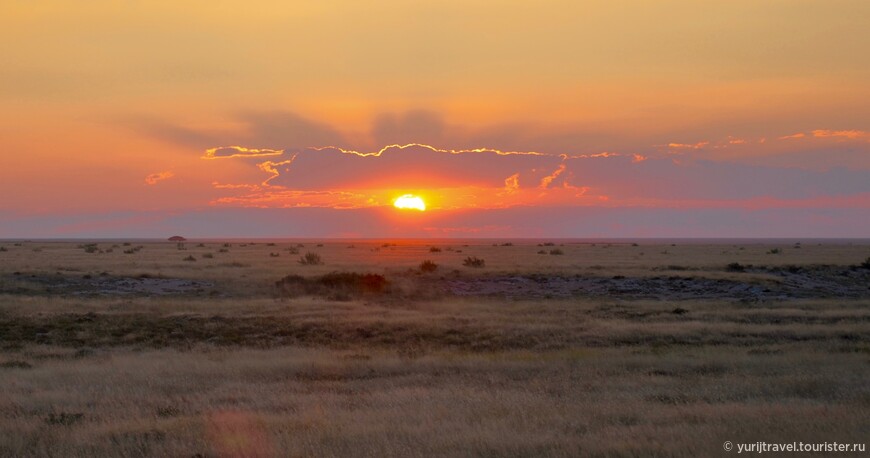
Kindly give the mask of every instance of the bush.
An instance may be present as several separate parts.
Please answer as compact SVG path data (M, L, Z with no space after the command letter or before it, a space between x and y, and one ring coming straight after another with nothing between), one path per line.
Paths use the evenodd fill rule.
M550 250L549 253L551 255L562 255L564 254L562 250L560 249L552 249L554 250Z
M782 251L778 248L773 248L766 253L769 254L780 254L781 252Z
M92 243L88 244L84 244L79 247L83 248L86 253L95 253L99 251L98 245L95 243Z
M429 272L433 272L437 270L438 266L437 264L429 260L425 260L421 263L420 268L421 272L427 273Z
M207 259L211 259L215 256L211 253L206 253L202 255L202 257Z
M62 412L58 415L51 412L44 422L50 425L54 425L69 426L78 422L83 419L84 415L83 413L70 413Z
M430 247L429 252L433 253L437 253L442 251L441 248L432 246L434 247Z
M188 261L192 262L197 260L196 259L194 256L190 255L183 259L184 261Z
M323 264L321 257L319 254L311 252L306 252L306 254L300 258L298 262L303 265L318 265Z
M870 269L870 257L869 257L859 266L865 269Z
M353 272L333 272L328 274L310 279L297 275L289 275L276 282L276 286L282 296L294 297L305 294L326 296L332 299L345 300L355 296L366 295L376 295L388 292L389 283L383 275L370 273L364 274Z
M536 253L539 254L546 255L547 253L548 252L544 250L540 250Z
M736 262L732 262L726 266L726 270L730 272L745 272L745 266L742 265Z
M270 252L270 257L280 257L280 253L274 252Z
M480 268L485 267L485 260L475 257L469 256L463 261L463 265L467 267Z

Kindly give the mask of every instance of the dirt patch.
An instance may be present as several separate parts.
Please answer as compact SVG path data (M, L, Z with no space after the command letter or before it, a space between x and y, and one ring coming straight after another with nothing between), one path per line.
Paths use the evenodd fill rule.
M125 295L148 296L180 295L204 293L206 289L212 287L213 283L204 281L172 278L142 276L138 277L132 277L101 275L74 276L60 273L56 274L39 274L35 273L27 274L17 273L0 278L0 293L11 294L33 294L102 296Z
M691 276L626 277L618 275L614 277L533 275L491 276L445 280L449 291L456 295L490 295L512 297L568 298L577 296L618 297L633 299L685 300L696 299L783 300L801 298L870 298L870 271L845 267L816 266L810 267L779 269L757 269L757 273L773 274L773 278L768 281L743 281L731 279L715 279Z

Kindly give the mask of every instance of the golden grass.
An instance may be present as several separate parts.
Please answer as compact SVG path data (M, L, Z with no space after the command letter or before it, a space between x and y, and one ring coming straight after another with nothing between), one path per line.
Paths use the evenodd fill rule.
M454 296L439 286L444 279L470 279L503 275L610 276L650 277L663 274L748 281L777 281L775 274L727 272L727 263L778 265L856 265L868 257L868 245L779 245L783 253L771 255L767 245L572 245L545 247L515 241L513 246L438 243L439 253L423 243L331 242L313 242L298 250L319 252L325 264L303 267L287 250L297 243L235 243L221 254L222 243L186 243L187 251L168 243L145 243L137 253L124 254L121 242L111 251L87 253L73 243L0 244L0 316L0 456L708 456L721 454L722 442L863 442L870 420L870 295L744 302L730 298L695 300L641 299L627 296L542 298L518 296ZM331 300L318 296L280 297L273 284L286 275L318 276L333 271L378 272L392 281L391 294ZM90 276L181 278L209 283L205 289L165 295L74 294L33 281L59 276L65 278ZM424 258L439 263L438 272L423 274L417 269ZM463 268L467 255L486 259L484 269ZM556 247L564 256L536 254Z

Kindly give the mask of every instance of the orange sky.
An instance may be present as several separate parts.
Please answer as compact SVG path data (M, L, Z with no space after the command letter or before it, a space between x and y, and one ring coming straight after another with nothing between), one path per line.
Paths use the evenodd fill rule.
M194 213L214 209L323 207L329 209L379 208L407 191L426 196L430 211L492 210L531 206L548 207L755 209L763 208L850 209L849 220L870 221L870 60L870 3L863 0L643 1L444 1L195 2L11 1L0 3L0 177L0 219L18 232L0 229L0 237L26 233L30 219L155 212ZM211 157L208 151L233 146L242 154ZM834 218L817 235L845 221ZM463 226L460 214L443 224ZM512 225L510 214L497 224Z

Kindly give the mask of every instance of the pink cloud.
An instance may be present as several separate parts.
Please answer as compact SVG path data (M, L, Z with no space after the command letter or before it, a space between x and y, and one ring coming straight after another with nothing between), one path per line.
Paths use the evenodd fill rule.
M795 134L778 137L779 140L798 139L804 138L807 136L803 133L797 133Z
M154 185L161 181L163 181L174 177L174 173L170 171L162 171L164 172L153 173L146 176L144 180L146 184L150 185Z
M870 132L857 130L813 130L812 135L817 138L840 138L852 140L870 138Z

